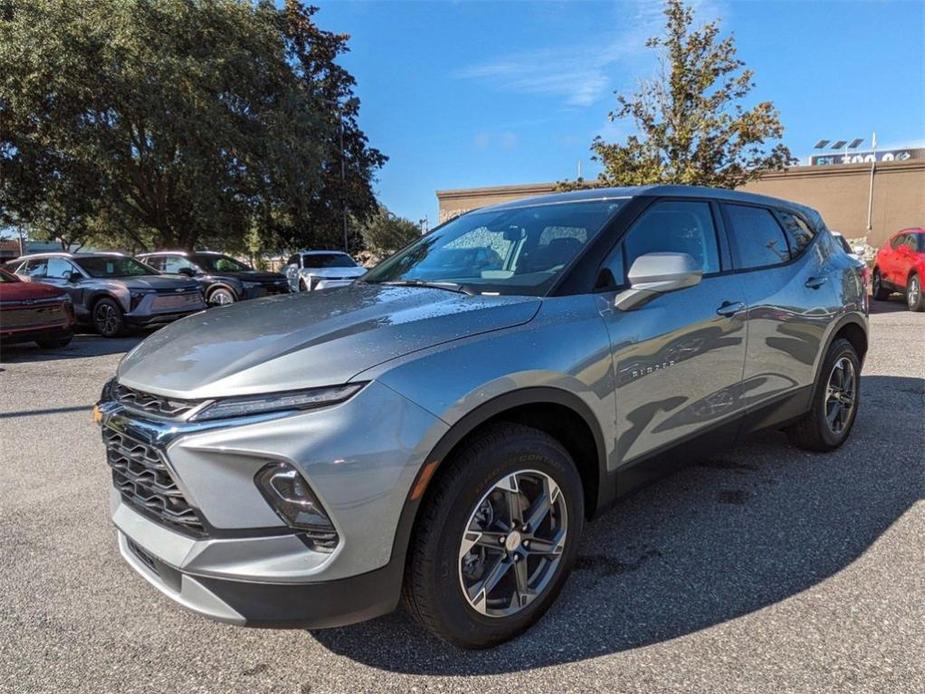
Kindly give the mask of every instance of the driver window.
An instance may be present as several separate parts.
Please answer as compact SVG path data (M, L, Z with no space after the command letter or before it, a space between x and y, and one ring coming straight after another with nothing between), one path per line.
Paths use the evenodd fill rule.
M654 204L646 210L612 252L603 265L597 288L619 287L625 285L627 272L638 257L647 253L660 252L686 253L692 257L705 274L720 272L720 266L717 236L709 203L698 201L663 201Z
M28 261L25 267L25 273L27 276L32 278L37 277L44 277L46 273L47 260L42 259Z

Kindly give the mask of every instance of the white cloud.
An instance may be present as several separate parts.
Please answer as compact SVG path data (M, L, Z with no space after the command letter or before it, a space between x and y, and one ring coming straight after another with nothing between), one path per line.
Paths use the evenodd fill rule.
M518 93L561 98L566 105L573 107L588 107L614 89L612 78L620 66L649 56L650 51L644 47L646 39L659 33L664 20L661 3L650 0L635 0L615 5L613 13L602 17L601 25L617 27L597 36L591 35L584 37L580 45L564 45L515 53L465 67L453 74L456 78L480 81L496 89ZM695 3L698 22L703 22L721 14L717 3L722 0L703 0Z

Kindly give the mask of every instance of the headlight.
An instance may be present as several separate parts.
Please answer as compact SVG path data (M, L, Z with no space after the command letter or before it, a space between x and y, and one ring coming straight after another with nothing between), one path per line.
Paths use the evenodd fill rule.
M365 383L318 388L269 394L220 399L202 409L190 420L195 421L210 420L289 410L305 410L332 405L347 400L364 387Z
M137 307L141 301L146 295L154 294L157 293L153 290L145 290L138 289L134 290L131 290L130 294L131 300L131 310Z

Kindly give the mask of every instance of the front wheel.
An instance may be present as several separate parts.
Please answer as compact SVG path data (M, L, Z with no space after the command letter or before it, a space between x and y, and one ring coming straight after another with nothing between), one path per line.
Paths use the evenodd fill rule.
M119 336L124 331L124 317L122 309L113 299L107 298L102 298L96 302L93 309L92 318L94 327L99 334L105 337L110 338Z
M576 556L584 518L582 481L568 452L555 439L538 430L514 423L492 425L449 459L424 502L410 546L403 591L406 608L418 622L443 639L463 648L487 648L515 637L536 622L553 603L565 581Z
M884 301L888 299L891 292L883 286L881 274L879 268L874 268L872 280L872 295L875 300Z
M921 281L918 274L912 274L907 282L906 295L907 305L910 311L917 312L925 311L925 298L923 295Z
M832 343L825 357L813 397L811 409L787 431L792 444L802 449L825 452L835 450L844 443L851 431L858 409L860 398L860 360L851 343L847 339L839 338Z
M211 306L218 306L230 304L235 302L236 298L232 291L224 287L218 287L210 292L208 296L208 304Z

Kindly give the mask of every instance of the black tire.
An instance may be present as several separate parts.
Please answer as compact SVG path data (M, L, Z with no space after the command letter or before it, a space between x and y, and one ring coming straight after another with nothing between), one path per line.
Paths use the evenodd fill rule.
M37 339L36 342L38 346L44 349L53 349L66 347L72 341L72 335L65 336L67 337L53 338L45 338Z
M882 285L882 278L879 269L875 267L873 271L872 284L872 295L875 300L882 301L886 301L889 297L891 293L889 290Z
M839 338L832 343L823 362L814 391L811 408L800 420L786 431L792 444L804 450L823 452L833 451L842 445L851 432L860 404L860 360L854 348L848 340ZM826 416L829 411L828 385L835 366L843 359L849 360L853 368L853 404L841 431L833 431Z
M920 312L925 311L925 296L923 296L923 289L921 279L917 273L912 273L907 282L905 295L909 311Z
M575 560L584 519L583 483L570 456L560 443L543 432L520 424L500 423L489 426L450 457L429 490L419 514L410 544L403 589L403 600L407 610L416 621L439 637L462 648L488 648L519 635L538 620L556 599ZM566 523L558 564L549 565L548 577L530 602L508 617L478 613L463 594L460 551L464 532L475 510L497 483L518 471L528 471L527 476L536 471L552 479L559 488L558 503L564 504ZM528 563L523 559L522 563L527 571Z
M93 326L100 335L109 338L117 337L123 333L125 329L124 314L122 309L116 301L107 297L100 299L95 303L91 314Z
M299 282L299 291L302 292L308 291L308 289L304 281L305 280L300 279Z
M208 295L207 303L211 306L227 305L233 303L237 300L234 293L231 289L220 286L211 290Z

